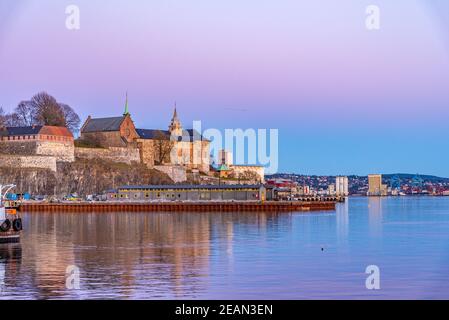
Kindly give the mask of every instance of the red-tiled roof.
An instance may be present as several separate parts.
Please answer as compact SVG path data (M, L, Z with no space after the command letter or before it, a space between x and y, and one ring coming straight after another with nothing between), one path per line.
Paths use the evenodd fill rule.
M43 134L57 136L62 136L69 137L73 138L73 134L65 127L47 126L43 126L39 133L39 134Z

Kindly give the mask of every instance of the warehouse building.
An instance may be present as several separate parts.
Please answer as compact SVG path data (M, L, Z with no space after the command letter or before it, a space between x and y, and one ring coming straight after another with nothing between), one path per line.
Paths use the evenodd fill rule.
M116 190L111 190L107 192L107 199L110 201L264 201L266 198L265 186L261 185L175 185L163 186L150 185L146 186L125 186L121 187Z

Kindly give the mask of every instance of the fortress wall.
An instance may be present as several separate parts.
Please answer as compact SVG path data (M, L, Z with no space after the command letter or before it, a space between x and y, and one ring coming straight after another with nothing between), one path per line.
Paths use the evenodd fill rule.
M137 139L137 144L140 151L141 164L142 163L144 164L150 169L154 167L154 144L153 140L149 140L139 139L138 141Z
M57 169L56 161L57 162L56 157L50 156L31 156L9 155L4 155L0 154L0 167L11 168L30 168L49 169L55 173Z
M56 157L56 161L70 162L74 162L74 146L73 142L57 142L53 141L49 142L36 140L37 141L4 141L0 142L0 154L9 155L34 156L49 156Z
M17 155L36 155L37 147L37 141L0 141L0 155L2 154Z
M36 155L43 155L52 156L56 157L57 161L68 162L72 162L75 160L74 147L73 141L71 142L46 142L41 141L37 142Z
M86 160L98 159L110 161L120 163L132 164L136 162L141 163L140 152L138 148L124 148L120 147L100 148L83 148L75 147L75 157L79 159L88 159Z

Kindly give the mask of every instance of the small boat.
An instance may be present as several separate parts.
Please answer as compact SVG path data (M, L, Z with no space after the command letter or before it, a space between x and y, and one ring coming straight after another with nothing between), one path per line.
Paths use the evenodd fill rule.
M19 214L20 203L16 201L12 201L6 200L6 196L16 185L8 185L4 186L0 185L0 243L15 243L20 241L20 234L22 230L22 220Z

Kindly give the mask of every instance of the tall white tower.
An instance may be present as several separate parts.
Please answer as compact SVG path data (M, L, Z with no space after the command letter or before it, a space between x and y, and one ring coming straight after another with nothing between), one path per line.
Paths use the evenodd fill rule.
M349 188L348 177L343 176L339 176L337 177L336 178L336 195L339 196L348 196L349 194Z

